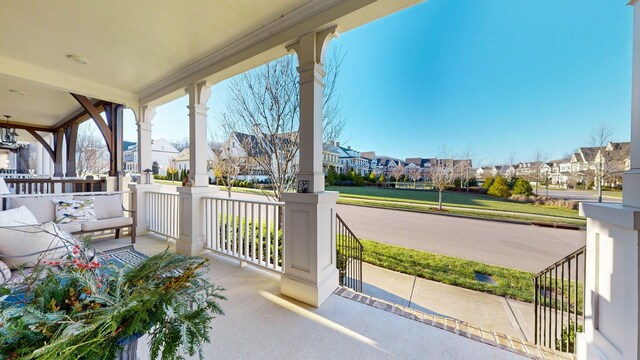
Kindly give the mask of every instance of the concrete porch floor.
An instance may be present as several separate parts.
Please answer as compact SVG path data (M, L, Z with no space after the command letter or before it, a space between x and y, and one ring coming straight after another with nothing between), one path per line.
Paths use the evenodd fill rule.
M520 359L519 355L369 306L332 294L320 308L315 308L280 295L280 276L247 266L240 269L238 262L211 254L204 254L211 260L209 274L214 283L227 289L224 293L228 300L221 303L226 315L214 320L210 344L205 345L206 358L233 359L257 358L264 359L385 359L389 358L414 359ZM151 235L137 237L136 249L150 255L160 252L168 247L174 249L176 243ZM99 240L93 245L102 250L129 245L129 239ZM150 359L144 336L138 344L138 355L140 359Z

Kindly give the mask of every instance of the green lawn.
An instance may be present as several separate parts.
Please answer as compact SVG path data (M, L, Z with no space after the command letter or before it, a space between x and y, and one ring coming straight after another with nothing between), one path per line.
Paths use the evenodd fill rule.
M500 296L504 296L526 302L533 302L533 274L528 272L489 265L478 262L390 245L367 240L361 240L364 246L363 259L367 263L395 271L447 284ZM496 281L498 285L492 285L478 281L475 276L476 272L492 276Z
M483 195L466 193L452 192L445 192L443 195L443 205L467 208L493 210L527 214L536 214L553 216L572 219L582 219L576 210L546 206L542 206L512 201ZM342 199L354 199L375 200L379 202L388 202L393 201L407 203L423 204L434 205L438 205L438 193L434 191L389 189L384 189L373 187L328 187L327 190L334 191L339 191Z

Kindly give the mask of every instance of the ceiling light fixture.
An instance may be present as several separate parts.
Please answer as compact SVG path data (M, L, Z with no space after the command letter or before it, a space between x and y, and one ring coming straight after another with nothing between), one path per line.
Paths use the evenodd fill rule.
M88 62L89 61L85 58L77 55L70 54L66 56L68 57L67 58L75 61L78 63L83 64L87 64Z
M7 148L12 150L18 148L17 140L16 138L18 135L15 128L11 128L9 123L10 115L4 115L6 119L6 126L0 127L0 148Z

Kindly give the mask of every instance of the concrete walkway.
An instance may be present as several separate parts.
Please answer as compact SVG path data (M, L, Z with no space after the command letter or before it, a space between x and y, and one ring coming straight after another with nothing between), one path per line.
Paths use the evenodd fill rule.
M406 306L428 313L460 320L473 325L529 341L533 341L533 332L534 308L533 304L523 302L427 280L385 269L363 263L363 293L378 298L401 305Z

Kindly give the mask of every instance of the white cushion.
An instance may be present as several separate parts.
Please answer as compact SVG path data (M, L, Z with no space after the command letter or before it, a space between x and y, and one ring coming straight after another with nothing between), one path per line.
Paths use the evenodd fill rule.
M12 269L19 268L24 266L28 267L33 266L42 259L59 259L68 253L77 243L75 239L69 234L60 230L56 224L51 222L49 222L39 225L32 225L8 227L0 227L0 259L6 263Z
M85 222L81 223L82 227L82 231L87 232L93 231L97 231L103 229L115 228L129 226L133 224L133 219L129 217L122 217L120 218L104 219Z
M51 201L54 197L50 196L34 196L30 197L23 197L11 198L9 199L11 208L17 208L21 206L24 206L28 208L38 221L38 223L43 223L53 221L55 221L55 206ZM74 197L71 195L56 194L55 199L69 200Z
M2 261L0 261L0 285L4 284L8 282L12 275L11 271L8 266L7 264Z
M96 195L94 198L93 196L96 219L106 219L122 217L124 216L122 205L122 198L121 194L110 194L108 195ZM88 197L82 196L75 196L74 199L79 200L83 200L88 199Z
M20 206L20 207L4 211L0 211L0 226L10 226L31 225L39 223L35 216L30 212L28 208L24 206Z
M58 224L58 227L63 231L71 233L76 233L81 231L82 229L82 223L80 222L70 222L68 223Z
M96 219L94 208L94 202L93 198L87 198L84 200L70 200L54 199L53 202L55 205L56 223L63 224L78 221L80 222L94 220Z

